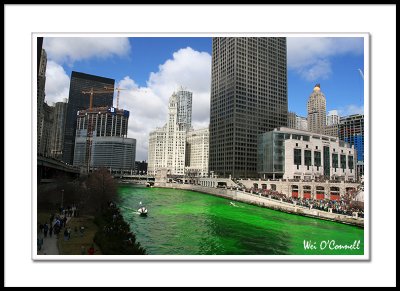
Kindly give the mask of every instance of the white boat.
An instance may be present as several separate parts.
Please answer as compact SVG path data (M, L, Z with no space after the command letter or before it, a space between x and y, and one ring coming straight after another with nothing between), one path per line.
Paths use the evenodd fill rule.
M137 212L142 216L147 216L148 211L146 207L143 206L139 208Z

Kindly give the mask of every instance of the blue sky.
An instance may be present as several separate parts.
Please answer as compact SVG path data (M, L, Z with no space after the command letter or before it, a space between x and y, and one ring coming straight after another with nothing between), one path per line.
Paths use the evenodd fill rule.
M112 78L122 87L128 90L121 92L120 107L131 111L128 136L137 139L138 145L137 159L146 159L148 133L156 127L162 126L166 120L168 98L175 89L182 85L193 92L193 127L200 128L208 126L209 118L209 99L211 72L211 38L199 37L164 37L120 38L65 38L45 38L44 45L48 55L46 90L46 99L48 103L60 101L68 96L70 74L72 70ZM345 38L291 37L288 41L288 109L306 117L306 104L315 84L320 83L327 100L327 110L339 110L339 114L344 115L363 112L364 101L363 80L358 69L364 70L364 54L363 39L350 37Z

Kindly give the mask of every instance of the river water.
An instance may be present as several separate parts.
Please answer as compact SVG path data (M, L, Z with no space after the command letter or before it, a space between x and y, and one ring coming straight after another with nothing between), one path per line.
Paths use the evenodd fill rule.
M125 220L130 224L132 231L136 234L137 240L146 250L149 255L321 255L364 255L364 230L358 227L285 213L235 201L233 206L230 200L197 192L182 190L159 188L148 188L131 185L121 185L119 189L119 199L118 203ZM136 213L140 202L148 208L148 217L142 217Z

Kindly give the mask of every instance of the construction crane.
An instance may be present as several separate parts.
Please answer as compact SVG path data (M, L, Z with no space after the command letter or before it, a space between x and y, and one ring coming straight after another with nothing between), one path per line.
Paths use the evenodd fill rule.
M89 174L90 173L90 169L91 151L92 145L93 129L92 122L93 116L88 115L87 131L86 150L85 162L87 169L87 173ZM93 100L94 94L102 94L106 93L110 94L111 92L108 90L94 90L92 87L90 90L86 91L82 91L82 94L90 94L89 98L89 112L92 112L93 104Z
M114 89L115 88L109 87L103 87L107 90L117 91L116 107L118 110L119 108L119 100L120 92L121 90L125 90L127 89L118 87Z

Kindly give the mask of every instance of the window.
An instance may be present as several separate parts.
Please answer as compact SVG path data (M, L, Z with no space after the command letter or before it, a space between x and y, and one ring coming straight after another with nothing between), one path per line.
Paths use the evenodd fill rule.
M301 165L301 149L294 149L294 164L297 165Z
M348 165L349 169L353 169L354 167L354 163L353 156L348 156Z
M310 150L306 150L304 151L305 161L305 165L307 166L307 170L309 170L309 166L311 166L312 165L311 152Z
M338 162L338 154L332 154L332 166L334 169L335 167L335 172L337 167L338 168L339 167Z
M346 155L340 155L340 161L341 167L343 170L346 169Z

